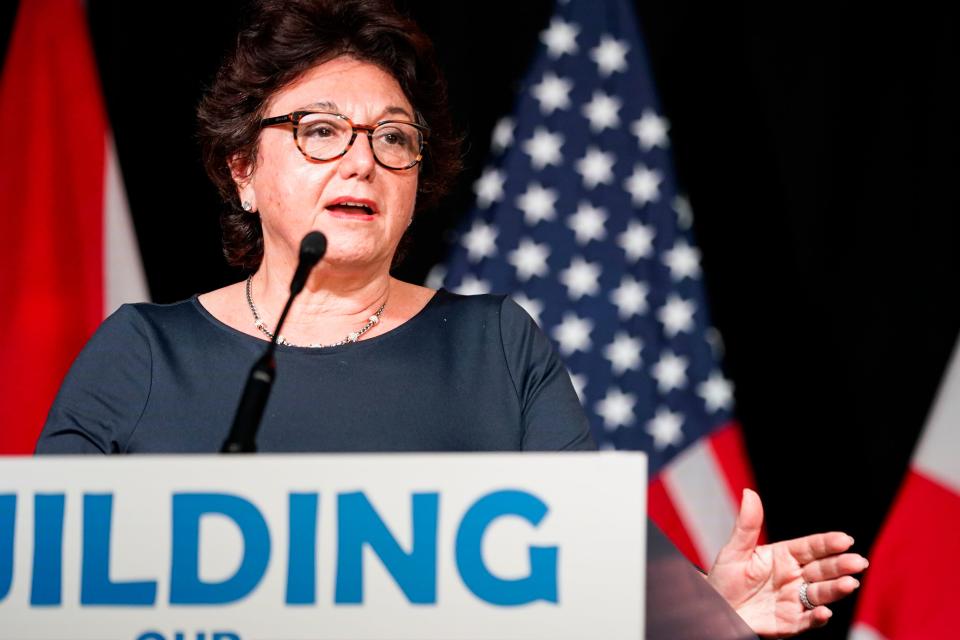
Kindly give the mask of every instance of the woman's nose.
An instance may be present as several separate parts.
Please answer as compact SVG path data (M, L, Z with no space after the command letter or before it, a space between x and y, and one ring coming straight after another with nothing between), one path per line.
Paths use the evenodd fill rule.
M376 163L372 148L372 140L364 132L358 132L352 144L340 161L339 169L343 178L354 177L365 178L371 173Z

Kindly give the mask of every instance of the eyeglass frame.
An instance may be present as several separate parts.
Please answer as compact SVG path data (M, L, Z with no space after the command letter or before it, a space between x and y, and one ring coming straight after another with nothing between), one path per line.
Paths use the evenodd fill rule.
M291 124L296 148L308 159L318 162L329 162L342 157L347 154L355 142L358 131L364 131L367 135L373 157L380 166L392 170L404 170L412 168L422 161L424 147L430 132L428 127L413 122L402 120L386 120L378 121L372 125L354 123L350 118L342 114L334 112L305 110L299 110L282 115L264 118L260 121L260 129L285 124ZM347 122L352 130L351 138L342 152L330 158L320 159L307 154L299 144L298 131L300 122L303 117L317 114L334 116ZM373 134L377 128L387 124L403 124L412 126L421 132L420 146L416 157L413 162L403 167L392 167L382 162L377 155L373 145Z

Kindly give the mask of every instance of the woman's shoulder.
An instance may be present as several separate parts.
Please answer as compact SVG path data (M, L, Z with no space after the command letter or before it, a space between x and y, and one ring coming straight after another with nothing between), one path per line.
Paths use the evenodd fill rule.
M192 297L181 301L170 303L160 303L144 302L123 304L107 317L101 326L101 331L114 332L119 331L142 330L149 327L158 328L170 328L179 326L192 325L202 321L202 317L198 312L197 297Z
M490 294L468 295L459 294L442 288L436 289L400 281L394 280L389 304L392 308L393 318L399 318L398 327L410 321L428 318L441 321L445 324L463 322L470 324L498 317L507 296Z
M211 319L199 303L196 296L172 303L152 303L144 302L123 304L103 321L86 346L86 350L105 348L112 352L118 349L141 349L153 351L158 344L176 345L183 348L194 348L209 344L218 331L217 323Z
M467 318L487 317L494 316L498 318L503 329L509 331L535 327L536 323L527 310L506 294L494 294L490 293L476 294L461 294L442 289L437 291L436 300L439 306L453 310Z

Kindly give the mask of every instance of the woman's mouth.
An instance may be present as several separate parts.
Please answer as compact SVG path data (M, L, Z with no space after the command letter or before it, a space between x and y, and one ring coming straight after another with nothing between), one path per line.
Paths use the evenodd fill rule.
M326 206L326 210L338 217L369 218L378 213L375 202L366 199L345 197L336 199Z

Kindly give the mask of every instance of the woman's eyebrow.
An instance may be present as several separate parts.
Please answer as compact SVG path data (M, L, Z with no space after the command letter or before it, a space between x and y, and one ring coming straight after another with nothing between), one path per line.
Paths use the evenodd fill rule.
M303 107L301 110L315 110L328 111L336 113L341 113L336 103L332 101L325 100L312 103ZM389 105L380 113L384 116L401 115L413 121L413 115L405 107L393 105ZM343 114L349 116L349 114Z
M383 114L386 115L403 115L413 121L413 115L405 108L398 106L389 106L384 109Z
M329 101L318 101L305 106L302 110L312 110L317 109L325 111L330 111L334 112L339 113L339 110L335 102Z

